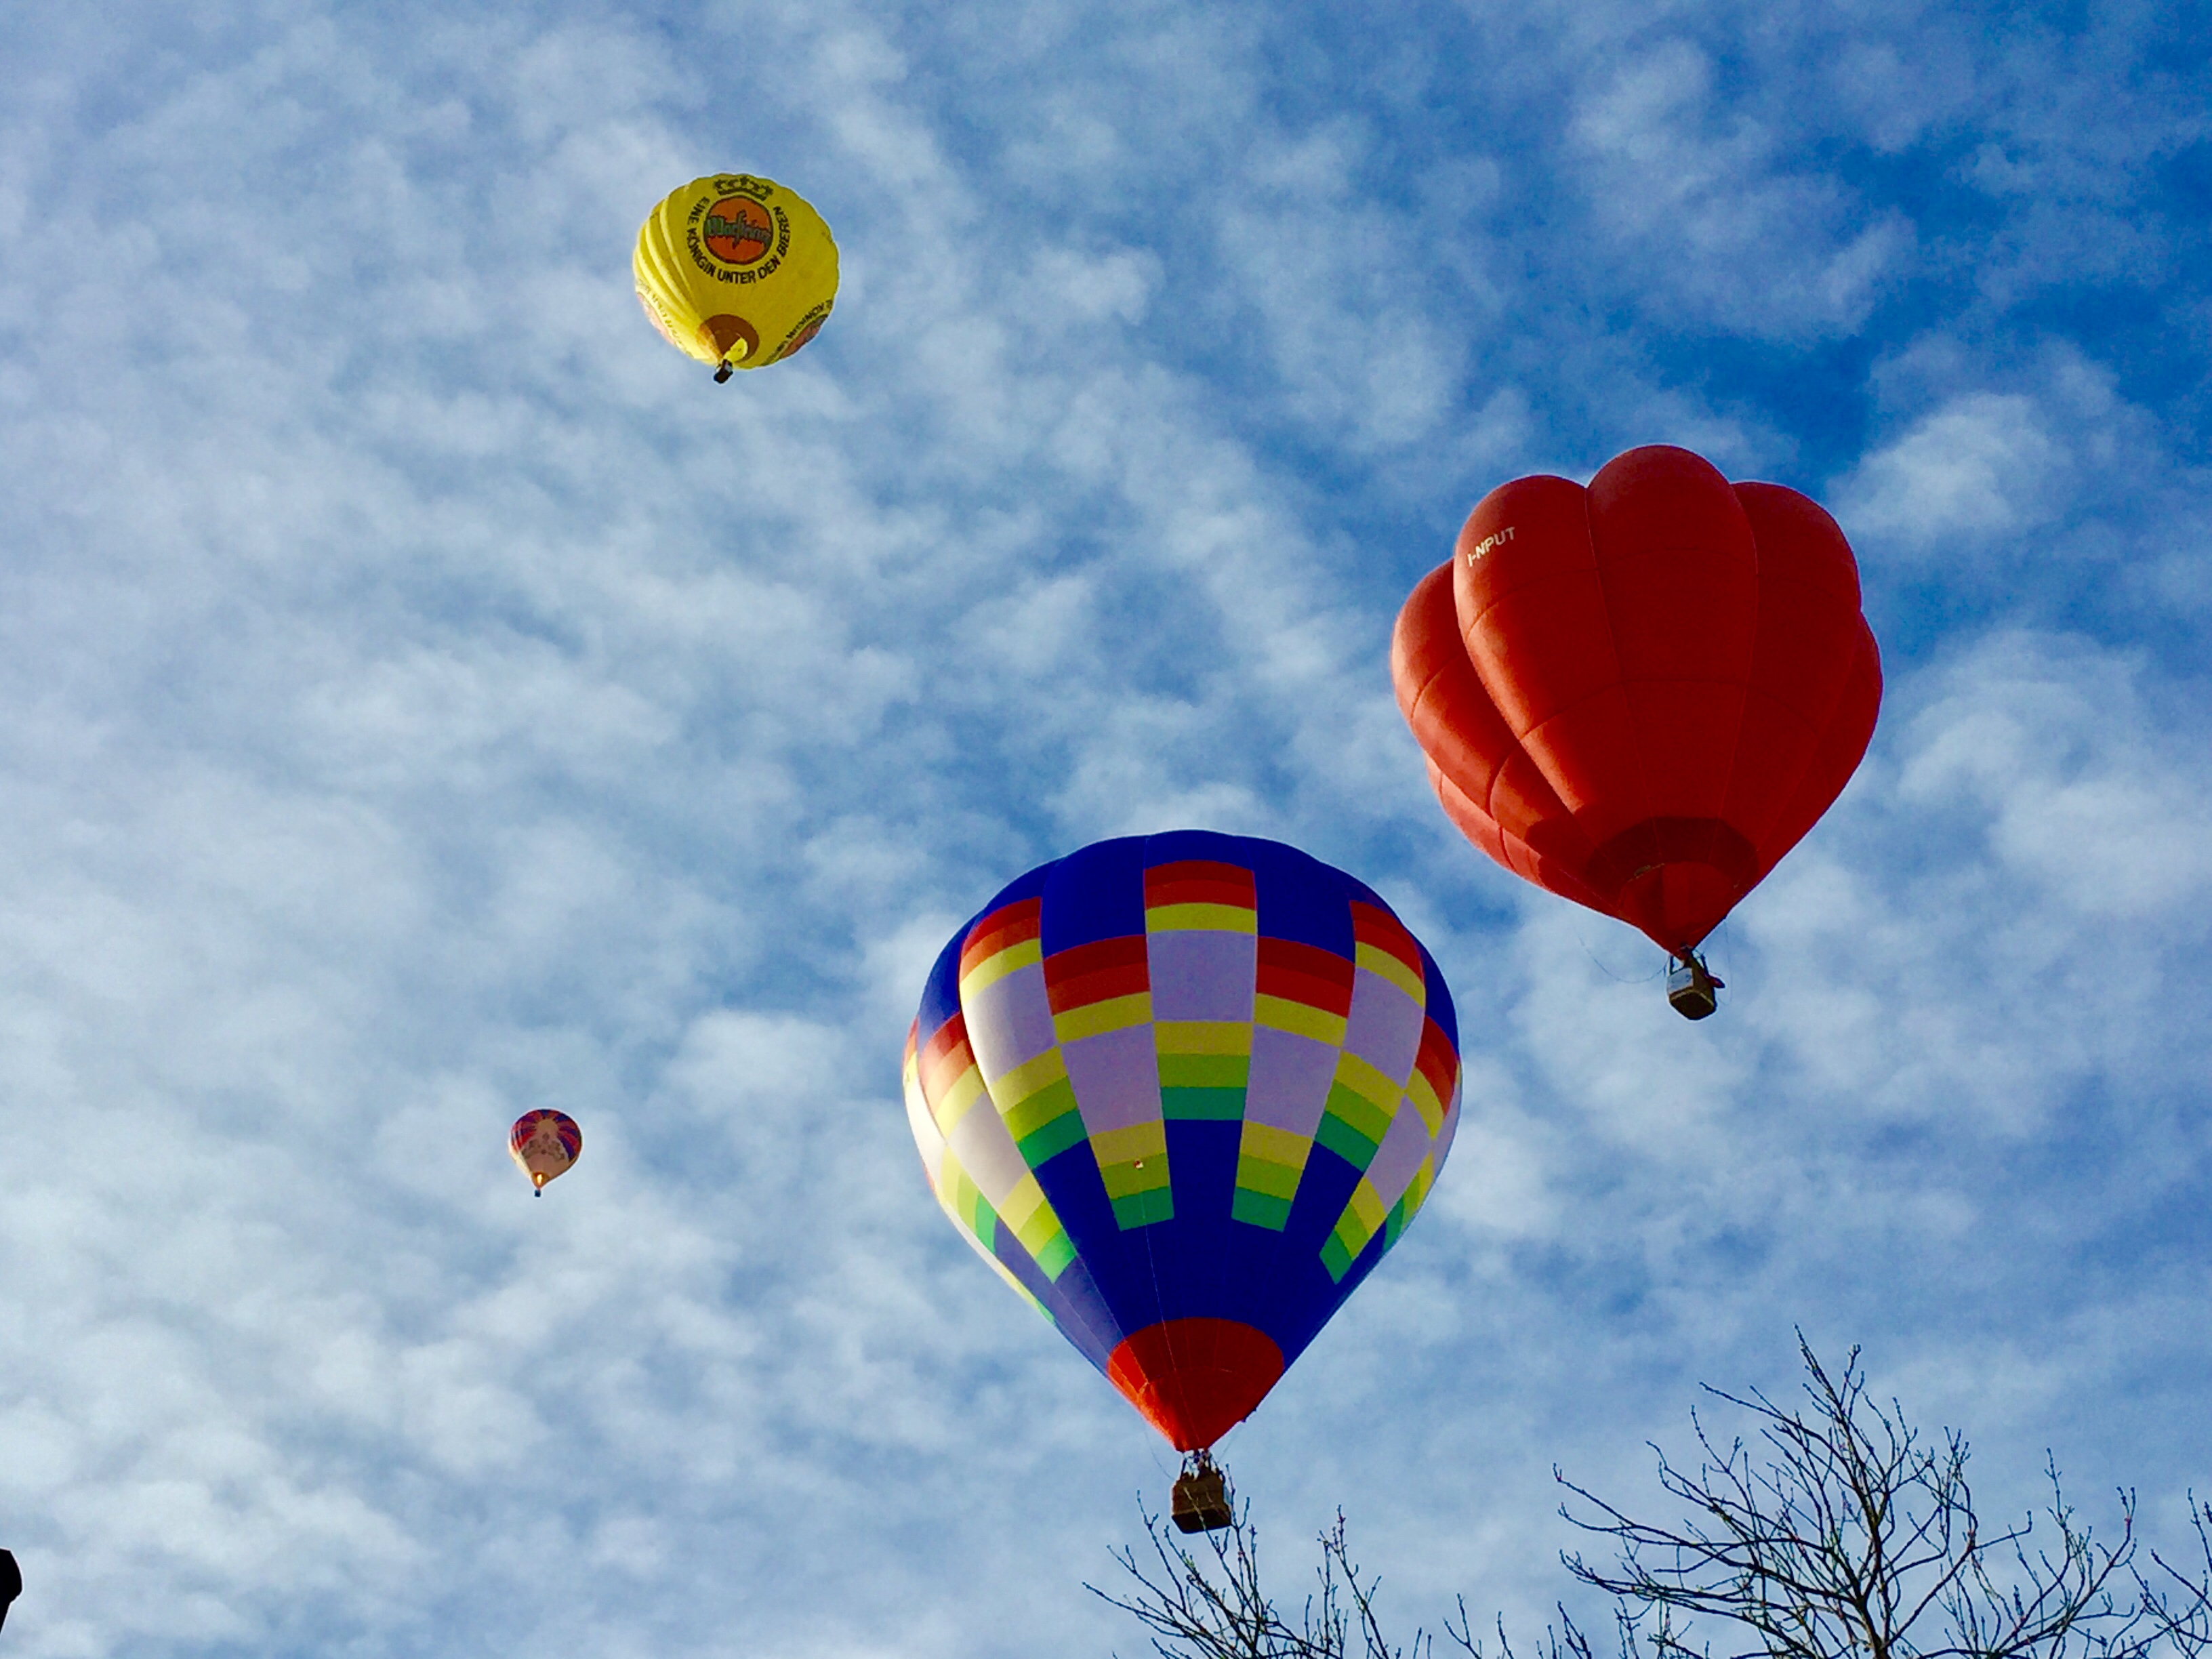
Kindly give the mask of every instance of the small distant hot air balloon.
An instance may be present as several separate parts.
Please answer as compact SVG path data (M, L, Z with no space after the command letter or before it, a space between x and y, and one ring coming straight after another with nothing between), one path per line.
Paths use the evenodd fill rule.
M566 1172L581 1154L581 1129L573 1119L558 1110L541 1109L524 1113L510 1128L510 1153L532 1180L538 1196L547 1182Z
M811 204L787 187L747 173L722 173L696 179L663 199L641 228L633 262L636 291L649 319L668 341L696 359L716 367L716 381L726 381L735 369L754 369L787 358L806 344L829 317L838 286L838 254L830 230Z
M1526 880L1639 928L1670 954L1669 1001L1692 1019L1713 1012L1718 987L1695 948L1819 819L1851 776L1870 741L1881 701L1880 652L1863 616L1856 559L1836 522L1809 498L1774 483L1734 483L1691 451L1655 445L1616 456L1584 487L1555 476L1524 477L1490 492L1466 520L1452 561L1422 579L1399 616L1392 653L1396 694L1448 815L1476 847Z
M1253 1410L1395 1242L1425 1200L1457 1129L1460 1071L1454 1007L1437 964L1378 896L1354 878L1281 843L1192 830L1094 844L1019 878L951 938L931 973L904 1053L908 1119L934 1193L961 1234L1188 1458L1172 1515L1186 1532L1229 1524L1229 1499L1209 1448Z

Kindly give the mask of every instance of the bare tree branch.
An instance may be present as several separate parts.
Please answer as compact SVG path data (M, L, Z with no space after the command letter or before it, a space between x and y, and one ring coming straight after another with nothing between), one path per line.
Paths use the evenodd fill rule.
M2175 1650L2179 1659L2204 1659L2212 1644L2212 1504L2204 1504L2191 1490L2188 1498L2201 1567L2192 1577L2154 1551L2150 1553L2156 1576L2149 1580L2138 1571L2136 1580L2150 1617Z
M1612 1564L1595 1566L1571 1551L1560 1558L1576 1580L1613 1598L1618 1659L1715 1659L1711 1641L1723 1643L1721 1659L2139 1659L2163 1643L2177 1659L2212 1659L2212 1507L2190 1498L2203 1571L2187 1572L2154 1553L2154 1585L2135 1567L2134 1496L2122 1490L2118 1546L2099 1544L2065 1500L2055 1462L2047 1462L2048 1506L2012 1525L1985 1531L1976 1514L1965 1437L1951 1431L1928 1444L1896 1403L1869 1400L1856 1347L1832 1374L1799 1334L1805 1401L1787 1410L1755 1389L1740 1396L1707 1388L1711 1401L1748 1419L1751 1438L1718 1439L1702 1414L1692 1413L1696 1468L1678 1467L1655 1444L1661 1488L1686 1514L1672 1525L1641 1520L1553 1471L1572 1500L1559 1513L1615 1550ZM1264 1593L1248 1508L1197 1551L1170 1541L1158 1516L1140 1508L1152 1555L1123 1549L1115 1557L1129 1580L1120 1595L1085 1586L1142 1623L1158 1659L1435 1659L1437 1639L1418 1628L1404 1648L1390 1643L1376 1607L1380 1583L1351 1559L1343 1514L1322 1534L1317 1582L1294 1624ZM1593 1643L1562 1606L1533 1659L1598 1659ZM1462 1600L1443 1633L1468 1659L1490 1659ZM2124 1606L2112 1585L2124 1572L2138 1593ZM1518 1659L1498 1624L1495 1659Z
M1690 1652L1670 1618L1715 1620L1738 1633L1730 1659L2135 1659L2156 1637L2141 1601L2122 1607L2108 1588L2133 1557L2133 1498L2121 1492L2122 1534L2117 1549L2097 1545L2065 1503L2054 1464L2049 1470L2053 1549L2028 1553L2036 1517L1985 1536L1975 1513L1964 1437L1947 1431L1939 1449L1924 1444L1894 1401L1887 1408L1868 1398L1856 1347L1832 1376L1799 1334L1809 1407L1787 1411L1760 1394L1706 1393L1753 1419L1759 1455L1736 1437L1723 1449L1693 1413L1700 1462L1694 1474L1678 1468L1656 1446L1662 1488L1690 1512L1673 1527L1638 1521L1555 1471L1555 1478L1586 1507L1559 1511L1576 1527L1613 1540L1620 1553L1613 1568L1594 1566L1573 1552L1561 1558L1576 1579L1619 1599L1644 1641L1664 1659Z
M1380 1577L1365 1577L1349 1553L1346 1522L1341 1510L1318 1540L1322 1552L1316 1592L1307 1597L1295 1627L1275 1607L1261 1585L1257 1535L1246 1505L1237 1505L1231 1527L1206 1534L1202 1554L1170 1539L1158 1516L1139 1504L1139 1511L1153 1559L1145 1562L1128 1547L1114 1554L1130 1583L1119 1595L1086 1583L1085 1589L1109 1604L1133 1615L1144 1626L1160 1659L1433 1659L1433 1638L1419 1629L1403 1647L1389 1642L1376 1605Z

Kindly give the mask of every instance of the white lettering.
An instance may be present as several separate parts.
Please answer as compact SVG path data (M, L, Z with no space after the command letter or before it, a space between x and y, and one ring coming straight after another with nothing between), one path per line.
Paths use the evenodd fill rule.
M1467 559L1471 568L1498 545L1515 538L1515 526L1508 526L1483 539L1469 550Z

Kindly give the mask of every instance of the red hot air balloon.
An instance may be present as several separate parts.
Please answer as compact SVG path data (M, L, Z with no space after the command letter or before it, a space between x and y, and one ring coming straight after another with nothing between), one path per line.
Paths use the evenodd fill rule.
M1555 476L1523 477L1490 492L1465 521L1452 561L1423 578L1400 613L1392 649L1395 691L1449 817L1477 847L1524 879L1638 927L1675 958L1669 1000L1693 1019L1712 1012L1714 981L1694 948L1817 821L1854 772L1872 736L1881 695L1879 651L1863 617L1855 556L1833 519L1805 495L1769 483L1730 483L1703 458L1671 446L1647 446L1615 457L1584 487Z
M536 1194L541 1196L545 1184L567 1171L580 1155L581 1130L574 1119L556 1110L538 1109L523 1114L510 1128L510 1154L532 1181Z

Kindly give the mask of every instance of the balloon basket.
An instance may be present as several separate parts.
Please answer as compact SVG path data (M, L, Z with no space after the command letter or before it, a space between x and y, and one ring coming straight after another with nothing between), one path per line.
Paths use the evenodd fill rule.
M1726 984L1711 975L1702 960L1692 951L1685 951L1680 958L1671 957L1667 988L1668 1000L1675 1011L1689 1020L1702 1020L1717 1011L1717 991Z
M1224 1472L1213 1463L1208 1453L1201 1450L1187 1462L1184 1471L1173 1487L1170 1516L1175 1526L1185 1534L1229 1528L1234 1522L1233 1507Z

